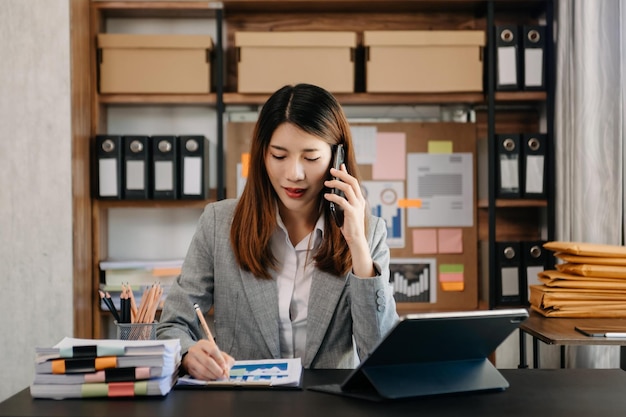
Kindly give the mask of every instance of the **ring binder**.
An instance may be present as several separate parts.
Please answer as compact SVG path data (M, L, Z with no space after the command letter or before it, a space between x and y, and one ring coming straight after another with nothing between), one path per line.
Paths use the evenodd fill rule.
M122 199L122 182L123 170L121 157L122 153L122 138L118 135L96 135L95 142L97 165L96 180L94 186L96 197L102 199Z
M181 199L203 199L207 198L207 189L209 181L208 160L209 162L209 149L207 137L200 135L187 135L179 137L179 186Z
M522 197L527 198L545 198L546 183L545 164L546 151L547 147L545 134L525 134L522 136L524 161L523 166L524 177L523 184Z
M523 85L525 90L545 90L545 49L546 41L545 36L546 30L545 26L533 25L523 26L523 61L524 83Z
M148 136L123 136L124 150L123 154L124 164L124 199L148 199L148 180L149 176L148 165L149 148L148 145Z
M509 135L496 135L497 147L497 156L498 160L497 167L498 174L497 181L497 196L500 198L520 198L520 173L521 169L520 164L520 134L511 134Z
M530 285L540 285L538 274L546 269L546 250L544 250L543 245L546 241L526 241L521 243L523 254L523 278L525 291L522 292L522 303L528 305L530 300Z
M178 152L176 136L151 136L152 159L150 167L151 169L151 197L154 199L176 199L178 190Z
M518 90L520 87L520 79L519 75L520 71L519 52L518 27L515 25L503 25L495 27L496 34L495 38L496 48L496 90Z
M521 263L520 242L496 242L498 267L496 274L496 299L497 305L505 306L508 305L521 305L521 288L525 288L526 284L522 282L520 271Z

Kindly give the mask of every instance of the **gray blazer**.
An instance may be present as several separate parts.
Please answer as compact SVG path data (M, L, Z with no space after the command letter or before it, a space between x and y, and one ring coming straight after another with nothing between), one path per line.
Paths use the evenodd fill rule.
M203 312L214 308L214 336L220 348L238 360L280 358L278 293L276 280L258 279L238 267L230 243L230 228L236 201L231 199L208 204L201 217L184 262L182 272L168 293L157 331L158 339L180 338L183 354L203 335L193 308L194 303L198 303ZM386 243L386 229L383 220L371 215L368 239L373 259L380 273L376 278L360 279L351 273L342 278L316 270L312 280L308 310L306 349L303 365L308 368L350 368L355 366L355 345L359 359L365 358L398 320L392 289L389 283L389 249Z

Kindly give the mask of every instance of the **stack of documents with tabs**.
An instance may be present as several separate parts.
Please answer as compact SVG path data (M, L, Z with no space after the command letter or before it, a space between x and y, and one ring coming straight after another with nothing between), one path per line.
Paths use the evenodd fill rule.
M547 242L543 247L554 252L556 257L562 262L556 265L555 270L547 270L539 273L538 277L542 285L530 285L530 303L532 309L547 317L626 317L626 247L622 246L574 242Z
M108 340L66 338L51 348L36 348L35 378L30 387L31 397L38 398L63 399L68 398L149 396L165 396L176 383L181 359L181 348L179 339L142 341L126 340Z

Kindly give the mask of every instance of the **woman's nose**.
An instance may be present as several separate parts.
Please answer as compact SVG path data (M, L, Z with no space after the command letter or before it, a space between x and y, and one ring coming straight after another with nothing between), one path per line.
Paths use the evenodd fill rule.
M304 169L303 165L300 161L296 160L291 163L291 164L288 171L288 176L289 180L294 181L298 181L304 179L305 175L304 174Z

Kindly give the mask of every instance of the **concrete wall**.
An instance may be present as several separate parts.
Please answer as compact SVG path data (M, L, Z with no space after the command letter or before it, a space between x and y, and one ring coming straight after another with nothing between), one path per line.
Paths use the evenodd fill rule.
M0 401L29 385L34 377L34 347L53 344L73 331L72 270L72 231L70 62L69 0L0 0L0 339L0 367L3 376L0 380Z

